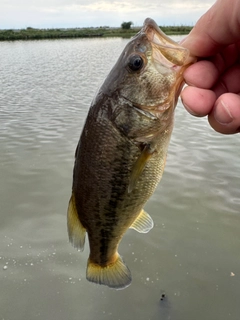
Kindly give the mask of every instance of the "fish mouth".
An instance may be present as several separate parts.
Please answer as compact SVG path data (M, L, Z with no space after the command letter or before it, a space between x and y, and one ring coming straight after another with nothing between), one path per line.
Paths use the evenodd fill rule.
M171 94L171 97L175 96L175 100L173 104L175 106L179 95L181 90L184 83L183 77L183 73L188 66L195 62L195 57L191 56L188 49L183 47L163 33L153 19L147 18L144 22L142 29L142 31L145 35L151 44L152 48L152 57L156 67L160 73L164 74L166 72L174 72L176 76L175 84ZM158 112L162 112L169 108L166 106L171 104L170 103L163 106L158 106Z
M171 39L162 32L154 20L148 17L144 22L142 30L146 35L148 40L151 42L153 50L153 57L161 63L168 67L172 67L176 68L177 66L180 67L189 63L191 59L189 59L189 53L188 49L184 48L176 42Z

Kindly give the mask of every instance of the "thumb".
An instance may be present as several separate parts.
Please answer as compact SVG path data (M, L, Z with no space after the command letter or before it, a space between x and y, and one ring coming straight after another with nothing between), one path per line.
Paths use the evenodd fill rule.
M212 127L218 132L225 134L232 134L240 132L240 96L236 94L230 93L225 93L220 96L217 100L211 112L208 117L209 122Z

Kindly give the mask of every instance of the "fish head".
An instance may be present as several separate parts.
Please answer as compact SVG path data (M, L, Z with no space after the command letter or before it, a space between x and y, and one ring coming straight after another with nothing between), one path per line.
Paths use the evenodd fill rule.
M123 51L116 64L103 84L102 91L111 96L117 95L118 98L124 98L131 102L134 106L159 116L164 111L170 108L174 109L183 84L183 72L189 64L193 62L194 58L190 56L188 50L166 36L157 25L154 20L147 18L141 30L132 38Z

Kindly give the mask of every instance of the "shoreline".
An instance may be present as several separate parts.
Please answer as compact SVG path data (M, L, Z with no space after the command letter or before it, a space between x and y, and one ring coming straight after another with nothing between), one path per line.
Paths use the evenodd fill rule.
M103 37L101 38L110 37L116 37L129 38L135 35L142 27L128 29L116 28L105 27L93 28L71 28L41 29L29 28L16 30L14 29L0 30L0 41L30 40L53 39L81 38L86 38ZM189 33L193 27L189 26L160 26L160 29L167 35L184 35Z

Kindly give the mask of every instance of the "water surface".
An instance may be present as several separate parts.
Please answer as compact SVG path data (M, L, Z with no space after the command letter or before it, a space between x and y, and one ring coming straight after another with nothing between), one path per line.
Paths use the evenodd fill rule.
M91 101L101 83L115 62L128 40L116 39L88 39L5 42L0 44L1 75L0 80L0 276L1 297L0 302L0 320L32 320L37 319L80 320L124 320L128 319L145 320L169 319L178 320L214 320L239 319L240 309L239 299L240 283L240 192L239 188L240 174L240 161L239 136L223 136L213 131L208 125L206 119L196 119L189 115L179 102L176 111L175 126L169 150L166 168L162 180L155 193L146 206L146 211L154 218L155 226L148 234L139 234L129 229L120 246L120 252L132 272L133 284L125 290L118 291L86 282L85 271L89 251L87 244L84 253L77 252L68 242L66 223L66 212L71 191L72 173L75 149ZM161 301L162 293L167 296Z

